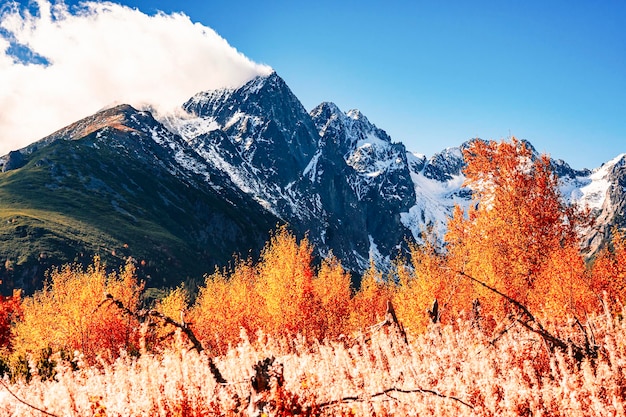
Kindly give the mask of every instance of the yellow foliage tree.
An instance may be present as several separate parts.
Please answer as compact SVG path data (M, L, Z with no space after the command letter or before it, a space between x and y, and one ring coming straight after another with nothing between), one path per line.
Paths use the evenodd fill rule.
M313 284L314 274L312 263L312 247L307 238L303 239L298 243L296 237L284 227L280 227L273 235L261 254L261 259L257 267L258 276L257 290L263 299L265 307L263 321L268 333L293 335L299 333L318 339L322 334L319 313L321 302L315 293Z
M350 317L350 328L363 330L383 320L387 309L387 302L393 300L395 289L395 284L390 280L386 280L383 274L375 265L373 261L370 261L370 265L363 275L359 290L353 298L352 306L352 311Z
M407 328L414 332L423 332L430 323L437 321L448 322L454 320L459 312L456 307L467 303L462 298L468 298L468 292L471 293L471 284L450 274L447 267L445 257L437 251L434 241L427 241L422 245L410 244L410 266L408 267L402 263L397 263L396 270L399 285L394 296L394 304L398 318ZM433 308L435 301L437 302L437 307Z
M298 240L283 226L273 234L256 264L250 260L237 262L232 271L224 271L208 276L190 312L190 319L199 338L209 347L221 351L238 342L242 328L249 336L254 335L260 330L266 334L291 336L301 334L313 339L332 338L349 331L349 319L351 308L351 285L350 274L344 270L339 261L331 256L323 260L317 274L313 266L312 247L307 239Z
M38 355L43 349L50 348L53 352L63 350L71 352L80 351L91 363L98 356L108 360L114 359L119 353L120 349L134 350L138 348L139 331L138 324L134 318L124 313L110 303L101 304L105 294L110 294L130 309L135 311L139 305L139 297L144 285L137 281L134 265L130 261L118 272L108 274L97 256L92 265L85 270L77 265L70 265L52 271L43 289L32 296L24 299L22 320L15 325L15 350L17 354L25 354Z
M183 322L185 320L184 317L188 308L189 299L189 295L187 291L182 285L170 291L165 297L158 301L156 308L157 311L162 314L175 320Z
M349 319L351 307L351 300L352 294L350 274L343 268L339 260L332 255L322 261L317 277L313 282L313 288L315 296L320 300L320 308L318 312L318 322L320 326L318 334L318 338L333 338L350 331L349 324Z
M158 301L155 308L159 313L180 323L186 323L188 319L187 317L187 313L189 302L189 295L186 289L182 285L169 291L167 295ZM164 345L169 338L176 330L174 326L170 324L165 324L161 326L157 326L154 336L154 343L160 345Z
M204 285L201 289L195 303L190 312L190 320L197 337L209 348L222 352L230 345L235 345L239 340L241 328L253 336L260 327L260 313L264 308L263 301L256 291L256 271L250 260L246 261L238 261L230 275L226 272L217 272L207 277Z

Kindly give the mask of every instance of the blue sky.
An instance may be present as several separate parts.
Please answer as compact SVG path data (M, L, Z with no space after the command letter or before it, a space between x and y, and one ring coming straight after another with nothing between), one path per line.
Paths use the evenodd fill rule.
M626 151L626 1L484 1L450 2L394 1L323 1L307 2L281 1L129 1L120 2L150 15L157 11L185 13L193 21L210 27L251 60L271 66L283 77L308 110L323 101L332 101L345 111L357 107L374 123L412 151L429 155L474 137L499 140L511 135L530 140L539 151L567 161L575 168L595 167Z
M322 101L334 101L341 109L359 108L373 122L390 133L393 139L405 143L410 150L430 155L445 146L455 146L469 138L501 139L512 135L530 140L538 150L566 160L577 168L594 167L626 151L626 1L494 1L490 2L356 1L274 2L216 1L179 2L165 1L131 1L125 2L150 14L156 10L185 12L194 20L213 28L232 45L251 59L270 65L283 77L308 110Z

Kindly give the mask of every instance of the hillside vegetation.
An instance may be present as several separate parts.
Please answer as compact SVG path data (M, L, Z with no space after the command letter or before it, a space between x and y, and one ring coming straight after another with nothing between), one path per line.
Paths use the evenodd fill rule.
M43 290L23 299L18 292L0 303L0 342L3 346L3 381L0 390L0 410L7 415L176 416L247 415L436 415L522 416L624 415L626 376L626 328L623 320L626 262L626 241L619 233L592 263L585 263L578 236L583 227L592 227L584 211L563 205L547 158L533 159L523 143L513 142L476 142L465 151L468 163L465 173L478 201L466 214L457 209L450 221L443 249L433 244L412 245L409 259L398 259L391 271L383 273L372 264L363 277L359 289L351 287L350 275L331 254L317 265L308 239L297 240L284 226L274 233L257 259L235 259L231 267L209 274L193 301L185 286L173 289L153 306L144 305L144 284L137 278L132 259L116 273L107 273L99 258L86 271L74 264L53 271Z
M139 261L137 272L149 287L171 286L188 278L201 278L207 265L226 264L234 252L259 251L267 237L267 233L277 222L238 194L224 190L220 195L208 188L190 187L193 180L173 171L171 157L146 133L130 135L132 118L142 114L123 106L100 113L92 118L105 118L109 113L122 117L127 125L121 130L94 122L99 129L84 136L80 122L70 126L63 131L32 145L20 168L0 173L0 292L7 296L16 287L30 294L41 288L45 272L53 266L76 262L86 266L97 253L111 270L122 266L130 254ZM148 122L157 123L146 115ZM74 134L80 139L71 140Z

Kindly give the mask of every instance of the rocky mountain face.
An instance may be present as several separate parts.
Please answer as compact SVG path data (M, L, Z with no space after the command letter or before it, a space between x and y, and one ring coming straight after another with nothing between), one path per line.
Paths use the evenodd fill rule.
M595 220L595 225L585 232L584 245L589 248L591 255L609 242L615 229L626 229L626 154L622 154L593 170L584 170L561 176L561 191L567 200L576 203L580 206L589 208Z
M357 110L344 113L331 103L322 103L308 114L279 76L274 73L268 77L254 79L240 89L206 92L196 95L182 107L192 116L186 119L166 118L163 123L177 133L212 166L219 167L243 191L253 196L258 202L301 234L305 233L323 255L332 251L349 268L359 271L367 267L371 257L382 260L395 253L410 235L410 231L402 224L401 213L408 211L416 199L405 147L398 143L394 144L386 133L372 124Z
M322 256L332 253L358 275L373 261L383 266L404 250L407 240L419 240L428 228L442 235L454 205L468 206L472 192L463 187L463 144L429 157L408 152L357 110L344 112L332 103L322 103L308 113L277 73L264 77L258 77L239 88L202 92L187 100L179 114L156 117L126 105L105 110L71 125L27 147L0 157L0 288L4 293L17 286L31 291L40 286L46 268L74 260L85 262L98 253L114 266L130 255L139 261L140 269L149 286L175 285L186 278L197 278L229 262L233 254L255 255L277 224L285 223L300 236L307 235ZM611 225L624 226L626 155L592 171L575 171L562 161L553 161L554 170L561 177L565 196L571 201L592 207L603 227L589 232L588 240L598 246L607 239Z

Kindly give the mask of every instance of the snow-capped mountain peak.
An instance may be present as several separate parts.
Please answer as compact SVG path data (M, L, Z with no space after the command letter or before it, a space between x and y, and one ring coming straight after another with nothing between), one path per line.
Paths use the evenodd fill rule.
M319 132L319 136L324 136L328 129L332 129L336 130L345 125L345 120L346 116L333 102L323 102L310 111L310 115L315 125Z
M101 112L65 128L25 150L16 151L0 159L0 170L18 170L28 165L30 156L53 141L88 138L94 151L110 146L127 157L143 154L141 162L155 161L158 171L192 191L186 210L193 210L196 193L224 199L224 204L240 218L244 218L244 211L233 208L234 201L252 207L253 216L267 216L273 226L279 218L302 236L306 233L321 254L334 253L346 267L359 272L368 267L370 256L383 268L411 240L420 241L423 233L432 227L442 238L454 205L465 207L471 202L471 190L463 188L464 151L471 142L445 149L431 157L409 152L358 110L343 111L332 102L323 102L308 113L283 80L274 72L268 75L257 77L238 88L205 91L194 95L174 114L155 116L123 106ZM567 199L592 208L605 228L596 230L589 239L599 244L608 238L610 225L626 223L626 153L593 171L575 171L563 161L551 161L554 170L561 180L562 188ZM158 196L161 203L168 205L177 198L173 188ZM220 223L220 207L212 203L215 213L195 213ZM246 230L247 217L232 230ZM121 212L119 197L114 206ZM209 237L198 236L201 242Z
M356 109L352 109L346 112L347 117L348 117L355 120L362 120L367 123L369 124L369 120L362 114L360 110Z

